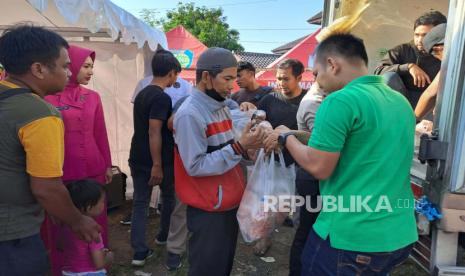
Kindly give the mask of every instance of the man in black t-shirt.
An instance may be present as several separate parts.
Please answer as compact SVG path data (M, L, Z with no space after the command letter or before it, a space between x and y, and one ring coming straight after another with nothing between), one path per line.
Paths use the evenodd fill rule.
M243 102L240 106L242 111L248 111L246 110L257 108L266 112L266 117L273 127L274 128L281 125L285 125L291 129L297 129L297 122L296 115L300 102L307 92L307 90L302 89L299 84L302 78L302 75L305 69L302 63L295 59L287 59L280 63L278 67L276 76L279 92L273 92L267 95L263 96L257 104L254 104L250 102Z
M297 122L296 117L299 105L301 101L307 92L307 91L299 87L299 91L296 92L297 96L289 98L281 92L273 92L262 99L258 104L257 109L266 111L267 117L267 122L268 120L275 129L278 126L283 125L287 126L292 129L297 129Z
M302 89L299 84L305 69L303 64L299 61L295 59L286 59L278 65L276 76L279 92L273 92L265 96L258 102L257 106L249 102L245 102L240 105L241 109L245 111L250 109L257 108L266 112L266 120L270 122L273 128L284 125L291 129L297 129L297 112L301 101L307 92L307 90ZM254 249L254 253L259 256L264 255L271 245L271 237L267 238L264 238L258 241ZM283 155L287 166L295 162L292 157L286 149L283 149Z
M256 81L255 76L255 67L249 62L242 61L238 63L237 72L237 77L236 81L238 85L241 89L238 91L232 94L231 98L239 104L239 105L244 102L249 102L256 105L261 98L271 92L273 88L266 86L262 86Z
M152 59L153 79L151 83L139 93L135 99L133 115L134 133L131 144L129 163L134 186L132 223L131 228L131 242L134 252L132 264L136 266L143 266L147 258L152 257L153 251L147 246L145 237L147 218L146 214L150 199L153 186L160 185L163 203L160 226L160 230L155 240L157 244L165 244L168 234L171 214L175 204L174 193L174 141L172 133L167 126L168 120L172 112L172 104L170 96L164 92L165 88L174 84L181 69L179 62L170 51L158 50Z

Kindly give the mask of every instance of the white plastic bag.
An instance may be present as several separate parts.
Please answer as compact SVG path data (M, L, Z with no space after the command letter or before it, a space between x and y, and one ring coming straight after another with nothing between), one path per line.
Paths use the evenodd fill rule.
M235 141L238 141L241 137L243 131L246 126L250 121L250 117L248 116L246 112L241 111L238 109L233 109L235 110L230 110L232 122L233 124L233 132L235 139Z
M239 225L244 241L249 243L270 235L277 225L282 223L289 212L275 212L268 210L265 213L265 196L272 196L278 198L281 196L291 196L295 195L295 166L293 165L286 167L282 153L279 153L279 162L275 162L275 155L266 156L263 149L261 149L248 181L237 215Z

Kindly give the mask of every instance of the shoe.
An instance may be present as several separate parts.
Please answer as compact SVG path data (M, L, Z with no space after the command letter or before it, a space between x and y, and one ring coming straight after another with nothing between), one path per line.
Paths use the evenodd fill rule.
M283 227L284 226L292 228L294 227L294 223L292 219L288 216L289 217L286 217L283 223Z
M131 264L134 266L144 266L146 262L146 260L152 257L154 252L152 249L150 249L145 252L140 253L135 253Z
M120 221L120 224L123 225L131 225L132 214L131 213L129 214Z
M156 210L156 214L161 216L162 212L162 203L158 203L157 207L155 208Z
M173 271L177 270L182 267L182 257L180 254L176 254L168 252L166 263L165 265L168 271Z
M272 245L272 241L271 237L263 237L257 241L253 249L254 255L261 257L265 256L267 252L268 252Z
M163 245L167 244L167 237L168 235L160 233L156 236L155 241L155 243L159 245Z

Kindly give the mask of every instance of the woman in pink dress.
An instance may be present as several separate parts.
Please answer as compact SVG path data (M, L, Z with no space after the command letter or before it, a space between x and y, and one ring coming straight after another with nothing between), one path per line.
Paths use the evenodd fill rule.
M61 112L65 128L65 156L63 172L63 180L65 184L71 181L92 178L104 185L111 181L112 176L110 151L101 100L98 93L83 86L88 84L93 74L93 66L95 58L95 51L71 45L68 51L71 62L70 67L72 74L64 91L44 98ZM44 226L43 237L50 252L52 275L61 275L62 257L61 253L56 246L60 228L47 219ZM105 205L105 210L96 220L102 227L102 235L104 246L108 248L107 227L107 211Z

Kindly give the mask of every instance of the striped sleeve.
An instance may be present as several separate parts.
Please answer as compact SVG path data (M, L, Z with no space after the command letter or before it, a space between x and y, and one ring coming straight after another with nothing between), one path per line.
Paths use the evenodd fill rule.
M177 114L174 121L175 135L175 140L185 168L187 172L190 176L203 176L220 175L234 168L241 160L242 156L236 154L231 145L218 145L218 148L214 149L208 144L208 138L231 130L231 124L228 120L207 125L200 122L193 114Z

